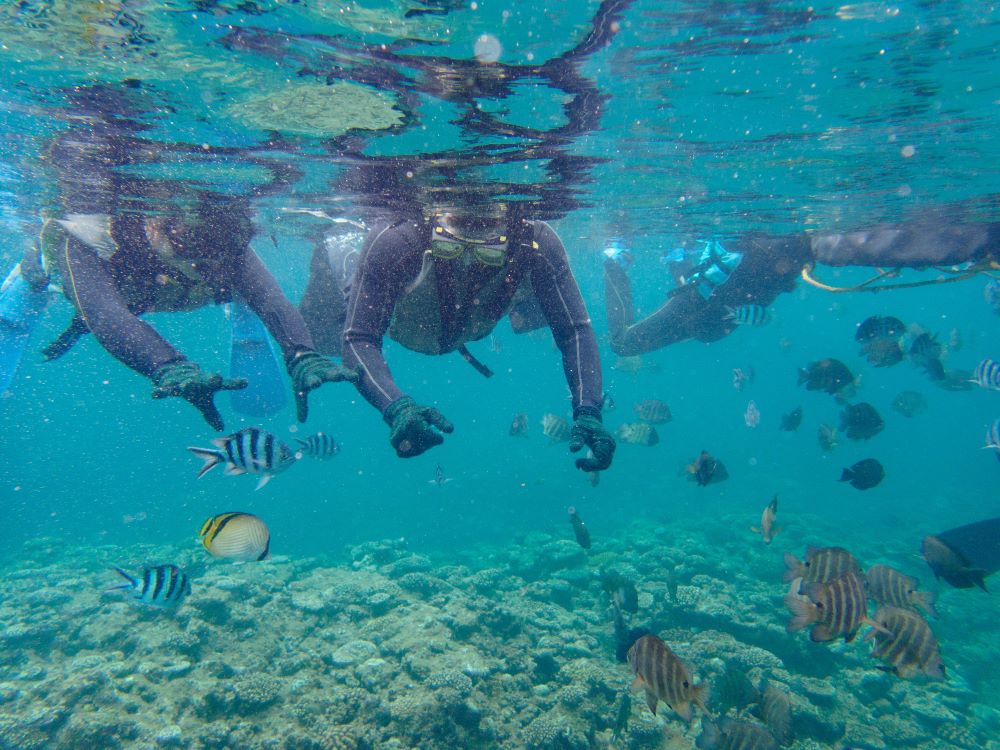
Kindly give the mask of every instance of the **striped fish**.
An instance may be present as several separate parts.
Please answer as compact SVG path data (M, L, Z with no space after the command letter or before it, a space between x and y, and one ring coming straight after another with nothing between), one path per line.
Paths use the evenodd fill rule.
M318 432L303 440L296 438L295 440L300 447L302 453L313 458L322 459L327 459L337 455L340 451L340 446L333 437L322 432Z
M921 673L933 678L941 679L945 678L945 669L941 660L938 643L926 621L918 614L912 611L885 605L877 610L873 619L880 629L872 631L866 636L866 640L874 638L872 656L885 662L894 673L905 679Z
M633 409L639 419L654 424L662 424L672 421L672 414L667 404L661 400L655 399L647 399L634 404Z
M105 591L132 590L132 600L145 605L163 608L174 608L179 606L191 591L190 579L177 565L168 564L143 569L141 577L136 577L117 567L113 568L126 582Z
M827 582L849 571L855 572L858 576L862 575L861 566L849 551L840 547L815 547L811 545L807 549L804 562L799 560L789 553L785 553L784 560L786 567L783 577L783 582L788 583L800 577L803 583L812 582Z
M213 556L240 561L260 561L268 558L270 537L268 526L258 517L249 513L237 512L227 512L206 519L200 530L199 535L206 550Z
M633 423L624 423L618 426L616 433L619 439L626 443L647 446L647 447L655 445L659 442L659 437L655 428L650 424L643 422L637 422Z
M216 449L188 447L188 450L203 459L204 463L197 475L199 479L217 465L226 464L225 474L230 477L246 473L259 474L261 477L255 489L260 489L276 474L285 470L301 457L302 453L296 453L270 433L257 427L249 427L228 436L211 440Z
M697 704L706 714L707 683L693 684L690 675L681 661L662 640L653 635L644 635L629 648L627 660L635 676L631 689L644 688L647 705L655 716L658 701L664 702L686 721L690 722L692 718L692 703Z
M862 580L858 573L852 570L824 583L814 581L803 583L799 596L792 591L785 595L785 603L793 615L786 627L789 632L795 632L815 623L809 634L813 642L828 642L843 634L846 643L853 640L862 624L873 624L867 617L867 598Z
M543 416L541 424L545 435L554 442L564 442L569 440L571 435L571 428L566 420L561 417L547 412Z
M930 616L937 617L938 615L933 605L934 597L933 592L918 591L918 579L906 575L888 565L874 565L866 572L865 579L868 596L875 602L881 605L888 605L912 610L918 607L922 609Z
M700 750L778 750L779 746L773 735L765 728L755 723L725 717L717 724L709 719L702 719L702 732L699 736L695 746Z
M973 382L983 388L995 390L1000 390L1000 363L988 358L980 361L974 369L972 378Z
M764 306L756 304L748 304L735 307L726 307L727 311L725 319L737 325L742 325L755 327L766 325L771 319L771 314L768 308Z
M996 418L991 424L987 431L985 439L986 443L984 447L989 449L993 449L999 462L1000 460L1000 418Z
M789 744L792 739L792 723L791 700L787 692L773 684L768 684L763 693L761 704L761 715L768 729L778 743L783 746Z

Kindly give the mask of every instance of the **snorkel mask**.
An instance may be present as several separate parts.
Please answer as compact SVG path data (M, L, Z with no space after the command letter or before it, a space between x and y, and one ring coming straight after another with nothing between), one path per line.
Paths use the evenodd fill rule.
M492 210L485 210L484 214L476 215L455 214L448 212L436 214L434 224L430 250L431 256L444 260L455 260L470 252L475 261L487 266L500 267L504 265L507 255L508 239L505 233L499 233L490 237L491 232L505 225L504 218L506 213L503 206L494 206ZM473 233L485 235L485 239L468 236Z

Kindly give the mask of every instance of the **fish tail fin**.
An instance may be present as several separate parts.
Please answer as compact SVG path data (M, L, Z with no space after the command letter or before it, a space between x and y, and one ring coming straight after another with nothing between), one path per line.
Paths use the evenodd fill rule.
M772 511L772 512L776 513L778 509L778 497L776 493L768 506Z
M703 681L699 684L694 686L691 698L691 701L698 706L705 715L711 715L707 706L710 693L710 687L708 681Z
M805 383L809 380L809 372L804 368L799 368L798 372L798 376L797 385L801 385Z
M204 463L198 472L197 478L200 478L217 465L226 461L225 456L221 451L210 449L189 446L188 450L204 460Z
M122 569L114 565L113 570L119 574L127 582L107 588L104 592L108 592L136 588L139 582L136 578Z
M841 476L838 481L843 482L851 480L853 476L853 472L847 468L843 468Z
M309 445L307 441L298 438L294 438L294 441L299 445L303 452L309 454Z
M936 618L940 617L934 605L935 597L933 592L923 591L916 591L912 596L912 603L919 608L924 610L927 615Z
M275 475L268 473L264 473L261 477L256 486L254 490L259 490L265 486L273 477Z
M863 616L860 621L861 623L873 628L873 632L877 631L883 634L891 637L894 634L889 630L867 616Z
M782 578L782 583L790 583L796 578L801 577L803 564L795 556L787 552L784 555L784 562L786 569Z
M785 595L784 600L785 605L791 612L793 616L786 626L787 632L796 632L803 629L817 619L817 611L815 607L809 600L802 598L791 592Z
M986 570L980 569L970 569L967 571L970 579L973 583L984 591L988 593L988 590L985 583L985 576L989 574Z

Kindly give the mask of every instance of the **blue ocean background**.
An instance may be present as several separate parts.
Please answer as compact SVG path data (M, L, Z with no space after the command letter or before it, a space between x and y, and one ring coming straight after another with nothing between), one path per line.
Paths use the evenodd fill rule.
M563 189L574 203L549 219L564 241L599 338L606 390L616 405L603 416L610 428L635 420L633 403L656 397L674 412L653 448L619 444L613 467L592 487L567 450L542 435L543 414L571 415L558 353L547 332L516 337L505 320L488 340L469 346L497 375L486 381L456 355L428 358L386 341L386 356L402 390L442 411L456 426L444 444L415 459L397 459L380 416L348 385L327 385L311 395L309 423L297 425L292 407L264 421L242 418L219 396L228 432L256 423L288 441L320 430L336 437L343 450L330 462L301 462L255 493L253 479L213 472L197 480L198 459L185 450L214 438L196 411L177 399L150 400L151 384L113 359L89 335L56 363L41 362L40 349L63 329L72 313L65 299L53 299L11 386L0 401L0 566L14 569L32 540L47 539L56 565L60 551L110 547L125 559L146 544L196 549L198 527L210 515L234 509L259 514L271 528L273 554L345 563L347 549L376 539L405 539L410 549L442 565L528 544L536 531L572 538L565 508L577 507L595 540L614 538L626 546L635 527L693 529L725 520L731 538L696 552L726 570L741 570L739 547L760 545L749 529L776 493L784 532L773 545L776 597L785 549L800 556L806 543L837 544L894 562L939 593L949 615L934 627L948 661L948 644L974 635L979 658L952 665L998 711L996 676L981 667L996 660L997 596L937 585L919 554L923 536L1000 514L996 485L1000 464L983 437L1000 412L1000 393L981 389L944 391L908 361L881 370L864 361L853 338L858 324L871 315L892 315L951 341L945 367L970 371L982 358L1000 358L1000 318L984 299L985 277L876 294L833 294L802 284L772 305L773 321L710 344L686 342L643 356L638 372L627 372L607 346L601 252L617 237L632 251L634 295L642 315L660 306L672 283L659 255L672 247L715 237L725 245L750 232L842 231L930 214L997 221L996 185L1000 174L1000 8L971 2L825 3L776 2L458 3L193 3L113 3L151 28L173 30L159 62L122 43L102 42L99 4L56 4L39 32L24 21L32 2L0 9L0 269L16 263L54 189L38 164L47 139L65 125L63 87L139 77L174 105L152 115L149 139L236 148L238 153L168 167L241 193L264 180L237 149L264 151L271 133L227 114L226 102L319 75L326 36L341 50L395 43L399 54L471 61L475 39L489 33L502 44L501 63L537 66L582 42L602 7L617 20L607 42L575 64L604 102L597 125L559 145L559 153L585 160ZM289 206L354 218L353 196L334 195L335 178L345 166L322 133L287 132L270 159L288 159L300 172L293 182L256 200L256 250L295 302L305 287L312 241L324 220L282 213ZM404 114L395 128L356 131L367 157L459 155L499 138L463 130L455 103L421 90L407 103L369 87ZM815 438L820 423L838 425L841 406L827 395L797 386L798 369L827 356L841 359L859 379L857 399L873 403L887 423L875 438L822 451ZM220 306L148 317L157 330L205 368L227 370L230 327ZM481 99L506 122L544 129L560 125L569 95L525 78L505 100ZM473 170L476 180L524 181L527 200L560 180L548 156ZM687 480L682 468L704 448L725 462L731 479L702 488ZM884 463L886 479L864 493L837 481L843 468L870 456ZM927 412L908 420L890 407L904 389L926 395ZM818 269L825 282L846 286L868 279L870 269ZM800 405L805 415L797 433L778 430L780 416ZM530 416L527 439L507 435L510 421L520 411ZM733 368L754 369L754 380L741 391L733 388ZM203 77L182 77L184 55L195 55ZM944 278L934 269L903 272L902 281ZM743 421L751 399L763 415L755 429ZM365 18L355 24L337 20L344 8ZM98 41L82 36L79 24L93 24ZM406 10L429 8L442 13L406 17ZM232 43L235 28L258 43ZM438 466L452 482L434 483Z

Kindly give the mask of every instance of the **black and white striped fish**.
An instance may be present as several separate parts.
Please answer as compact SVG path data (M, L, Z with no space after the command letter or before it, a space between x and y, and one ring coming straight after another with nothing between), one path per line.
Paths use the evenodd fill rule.
M979 362L973 372L973 382L983 388L995 390L1000 390L1000 363L988 358Z
M132 599L141 604L163 608L174 608L180 605L191 591L190 578L178 566L169 564L146 568L138 578L117 567L113 568L126 582L105 591L132 590Z
M188 447L190 451L206 461L197 474L199 479L218 464L226 464L225 475L232 476L249 473L262 475L255 489L260 489L276 474L285 470L302 456L301 452L294 452L271 433L256 427L249 427L225 437L215 439L211 441L216 449Z
M996 418L990 425L986 433L985 440L985 448L994 450L997 459L1000 460L1000 418Z
M304 454L313 458L322 459L330 458L336 455L340 452L340 446L333 437L321 432L319 432L304 439L295 439Z
M810 635L813 642L828 642L842 635L846 643L852 641L862 624L875 625L867 616L867 597L861 577L854 570L849 570L838 577L823 583L815 581L803 583L800 595L790 591L785 596L786 605L794 616L785 628L791 633L813 624Z
M736 307L727 307L726 320L730 321L738 325L755 326L762 326L770 322L771 318L770 310L764 306L756 304L749 304Z

